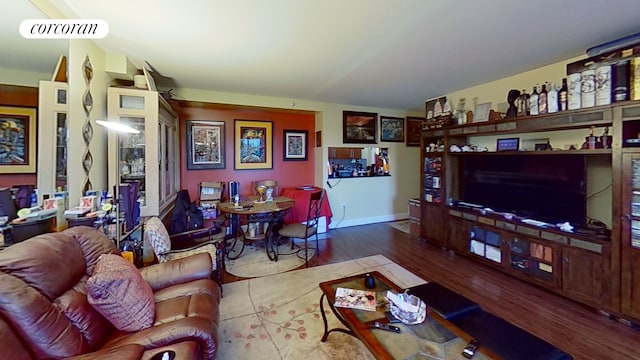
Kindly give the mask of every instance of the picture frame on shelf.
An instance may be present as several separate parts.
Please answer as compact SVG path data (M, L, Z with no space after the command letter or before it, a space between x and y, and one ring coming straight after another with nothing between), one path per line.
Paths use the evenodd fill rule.
M520 147L520 138L516 137L512 137L514 138L503 138L497 139L496 147L496 151L500 152L501 151L518 151Z
M491 102L486 102L488 103L477 104L474 109L473 117L473 121L474 123L479 122L484 122L489 121L490 117L491 106Z
M236 119L234 122L234 147L235 151L234 158L234 169L239 170L268 169L273 168L273 124L271 121L253 120L244 120Z
M421 142L421 136L422 126L425 118L421 117L406 117L406 146L411 147L416 147L420 146Z
M360 143L377 144L377 125L378 113L347 111L343 111L343 143Z
M187 170L208 169L223 169L226 167L225 162L225 123L221 121L211 121L189 120L186 123L187 145Z
M0 128L6 131L0 131L0 149L2 150L0 156L0 173L4 174L29 173L36 173L36 109L26 107L0 106Z
M425 107L426 121L438 121L438 119L442 114L443 110L443 106L445 105L447 99L446 96L439 97L425 101ZM438 106L439 103L439 108Z
M308 131L304 130L292 130L284 129L283 132L283 161L306 161L308 156L307 157L308 139Z
M405 119L400 117L380 116L380 140L386 142L404 142L405 134Z

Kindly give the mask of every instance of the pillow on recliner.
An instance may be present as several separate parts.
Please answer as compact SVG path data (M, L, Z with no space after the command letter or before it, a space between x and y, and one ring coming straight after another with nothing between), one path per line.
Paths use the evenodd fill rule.
M99 259L92 274L87 281L88 302L118 329L127 332L139 331L153 325L155 316L155 308L154 295L150 286L143 278L136 267L121 256L110 254L102 254Z

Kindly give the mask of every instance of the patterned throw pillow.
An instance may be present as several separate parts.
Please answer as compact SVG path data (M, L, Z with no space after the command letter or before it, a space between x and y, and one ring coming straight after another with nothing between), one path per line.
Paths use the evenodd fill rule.
M99 259L92 274L87 281L88 302L119 330L130 332L142 330L153 325L155 316L155 308L154 295L150 286L143 278L135 266L120 256L112 254L102 254Z
M161 262L166 261L165 257L161 255L171 250L171 243L170 236L161 220L157 217L151 217L145 222L144 227L144 236L146 241L148 241Z

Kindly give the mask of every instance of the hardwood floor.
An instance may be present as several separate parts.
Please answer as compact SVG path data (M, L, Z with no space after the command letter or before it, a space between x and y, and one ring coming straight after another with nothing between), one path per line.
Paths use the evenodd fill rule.
M309 266L316 266L374 255L381 254L426 280L435 281L465 296L481 305L484 309L541 338L569 353L576 359L640 359L640 331L604 315L591 308L522 281L461 256L451 255L428 243L410 236L383 223L330 230L320 242L320 255L312 259ZM235 281L240 279L224 274L225 282Z

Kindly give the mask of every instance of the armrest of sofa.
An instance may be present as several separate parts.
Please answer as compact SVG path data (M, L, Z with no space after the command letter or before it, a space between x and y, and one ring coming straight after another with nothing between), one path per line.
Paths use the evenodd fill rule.
M119 348L128 344L139 344L150 350L166 346L170 347L177 343L188 341L195 341L201 354L200 358L205 359L215 359L218 347L218 316L216 315L209 318L202 316L195 316L187 317L172 321L157 324L152 327L137 332L127 333L127 336L121 337L105 345L109 348ZM176 360L182 358L176 356Z
M175 359L201 359L199 348L196 342L192 341L185 341L178 343L174 344L151 350L145 351L143 355L141 360L149 360L153 358L156 354L160 354L167 351L171 351L175 352Z
M143 356L144 346L137 344L129 344L118 347L105 349L68 358L65 360L139 360Z
M153 349L145 350L143 345L137 344L130 344L101 350L68 358L65 360L151 360L155 355L173 351L175 355L174 359L200 359L201 357L197 343L193 341L185 341Z
M173 285L200 279L211 279L211 274L212 264L211 257L205 253L201 253L179 259L172 260L167 262L152 265L139 269L144 280L148 282L151 287L154 291Z

